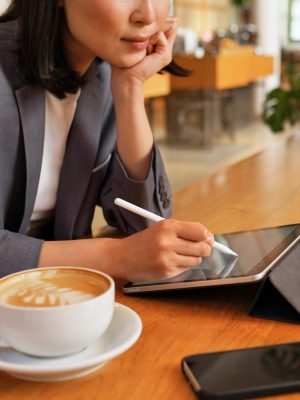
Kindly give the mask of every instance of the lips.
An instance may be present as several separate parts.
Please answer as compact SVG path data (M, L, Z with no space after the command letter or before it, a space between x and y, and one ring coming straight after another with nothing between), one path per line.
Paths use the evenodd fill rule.
M148 46L150 42L149 37L130 37L126 38L126 37L121 40L131 47L137 50L145 50Z

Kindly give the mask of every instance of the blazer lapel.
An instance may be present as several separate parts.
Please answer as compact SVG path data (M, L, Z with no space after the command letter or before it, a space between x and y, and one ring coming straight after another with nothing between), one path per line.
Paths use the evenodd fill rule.
M27 85L15 91L17 101L20 114L22 128L24 140L26 163L26 184L25 205L24 212L20 228L20 233L26 233L30 220L36 196L40 175L43 151L45 123L45 95L43 90L37 87Z
M71 239L76 217L81 206L88 186L98 150L104 110L110 85L110 80L108 77L107 66L104 62L100 67L100 76L96 76L99 69L94 63L91 67L87 75L87 82L83 85L71 129L69 134L65 157L61 171L57 200L57 205L55 217L55 239Z

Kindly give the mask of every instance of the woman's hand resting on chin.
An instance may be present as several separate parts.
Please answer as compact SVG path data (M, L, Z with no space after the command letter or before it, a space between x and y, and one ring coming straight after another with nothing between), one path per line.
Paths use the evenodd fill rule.
M131 65L129 61L133 50L128 50L128 57L124 57L127 67L116 66L112 66L112 71L111 86L115 109L117 133L117 151L123 165L127 173L131 178L142 182L148 175L152 157L153 143L153 136L144 105L144 82L153 75L161 70L172 61L172 49L176 34L176 19L172 17L168 17L162 30L156 33L149 38L148 48L141 51L133 52L135 60L141 60Z
M112 88L114 88L114 83L119 84L119 81L127 81L131 83L143 84L150 77L160 71L172 61L172 51L176 35L177 19L176 17L168 17L165 22L164 29L150 37L150 42L147 48L145 56L141 61L129 68L121 68L112 66Z

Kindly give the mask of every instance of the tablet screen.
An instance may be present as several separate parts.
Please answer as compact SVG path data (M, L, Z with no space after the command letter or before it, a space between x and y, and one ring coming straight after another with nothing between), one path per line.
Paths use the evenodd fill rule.
M179 275L173 278L157 281L128 283L125 287L132 287L154 285L165 285L171 283L178 283L208 280L215 280L232 278L237 277L245 277L254 276L268 269L273 262L300 236L300 225L298 224L242 232L219 235L215 235L215 240L226 245L238 254L238 258L227 254L222 253L215 249L213 249L211 256L207 258L203 258L202 263Z

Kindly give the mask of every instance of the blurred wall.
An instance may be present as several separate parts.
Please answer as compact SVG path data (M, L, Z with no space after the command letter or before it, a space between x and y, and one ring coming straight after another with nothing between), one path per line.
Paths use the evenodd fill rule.
M174 0L175 8L175 14L179 20L179 26L185 28L190 28L196 33L199 38L206 30L215 31L218 29L227 29L230 25L232 18L231 0Z

